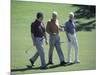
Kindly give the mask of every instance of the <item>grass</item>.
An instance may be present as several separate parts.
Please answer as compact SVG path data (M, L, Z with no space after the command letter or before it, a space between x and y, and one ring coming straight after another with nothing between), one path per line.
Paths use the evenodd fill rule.
M11 8L11 69L19 69L16 71L11 72L14 73L22 73L20 74L27 73L33 73L50 72L54 72L65 71L63 72L69 71L86 70L95 70L96 68L96 31L95 29L89 32L81 31L77 33L78 40L79 44L79 56L81 63L79 64L75 64L68 66L61 66L48 69L44 70L36 69L31 69L27 70L26 67L26 65L30 64L30 62L28 60L36 51L35 47L32 46L32 42L30 32L30 26L31 22L35 20L35 16L38 11L42 11L44 14L44 23L46 24L47 21L51 18L51 14L54 10L58 12L59 16L59 20L61 25L65 24L64 23L68 18L68 14L70 11L74 11L73 12L79 8L73 7L71 6L73 5L66 4L42 3L30 2L16 1L12 1ZM65 58L66 61L67 59L67 45L66 36L64 32L60 32L61 42L64 42L62 43L61 44L62 50L64 54ZM54 51L53 58L53 60L55 64L53 65L59 64L59 59L55 49ZM45 49L46 63L48 60L48 50L49 46L48 45L44 45ZM40 60L39 57L35 64L35 67L39 67L40 65ZM30 47L34 47L29 50L28 54L25 53L26 50L30 48ZM72 55L72 60L74 60L74 55ZM72 53L74 54L74 49Z

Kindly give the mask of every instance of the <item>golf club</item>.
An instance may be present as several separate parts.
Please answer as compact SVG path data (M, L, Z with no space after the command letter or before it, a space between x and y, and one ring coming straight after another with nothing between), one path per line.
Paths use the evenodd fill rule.
M24 53L28 54L28 51L32 49L33 47L32 46L30 47L24 51L26 52Z

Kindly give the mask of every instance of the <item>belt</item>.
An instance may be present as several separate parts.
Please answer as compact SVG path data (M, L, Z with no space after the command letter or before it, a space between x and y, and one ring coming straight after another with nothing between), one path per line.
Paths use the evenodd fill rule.
M55 36L59 33L52 33L49 35L54 36Z
M41 41L45 38L43 37L34 37L36 38L40 38L40 42Z

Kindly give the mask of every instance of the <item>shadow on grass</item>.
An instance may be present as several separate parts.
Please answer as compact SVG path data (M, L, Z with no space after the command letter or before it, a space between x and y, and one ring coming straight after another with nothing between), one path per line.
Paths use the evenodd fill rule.
M32 70L44 70L56 68L62 66L59 64L54 65L50 66L45 69L41 69L40 67L34 67L34 68L28 65L26 65L26 68L21 68L15 69L11 69L11 72L23 71ZM71 64L67 64L63 65L64 67L69 66L75 64L73 63L69 63ZM48 67L48 64L47 65Z

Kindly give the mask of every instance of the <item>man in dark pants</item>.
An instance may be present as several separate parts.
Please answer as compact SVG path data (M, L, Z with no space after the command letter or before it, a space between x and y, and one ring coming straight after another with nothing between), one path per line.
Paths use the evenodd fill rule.
M38 18L31 24L31 34L33 42L33 45L36 46L37 51L33 57L31 58L30 59L30 60L32 67L34 63L38 57L39 56L40 56L41 64L41 69L45 69L46 68L45 57L43 45L43 41L44 37L47 44L47 37L46 39L45 29L44 25L42 21L43 21L43 13L42 12L38 12L36 17Z

